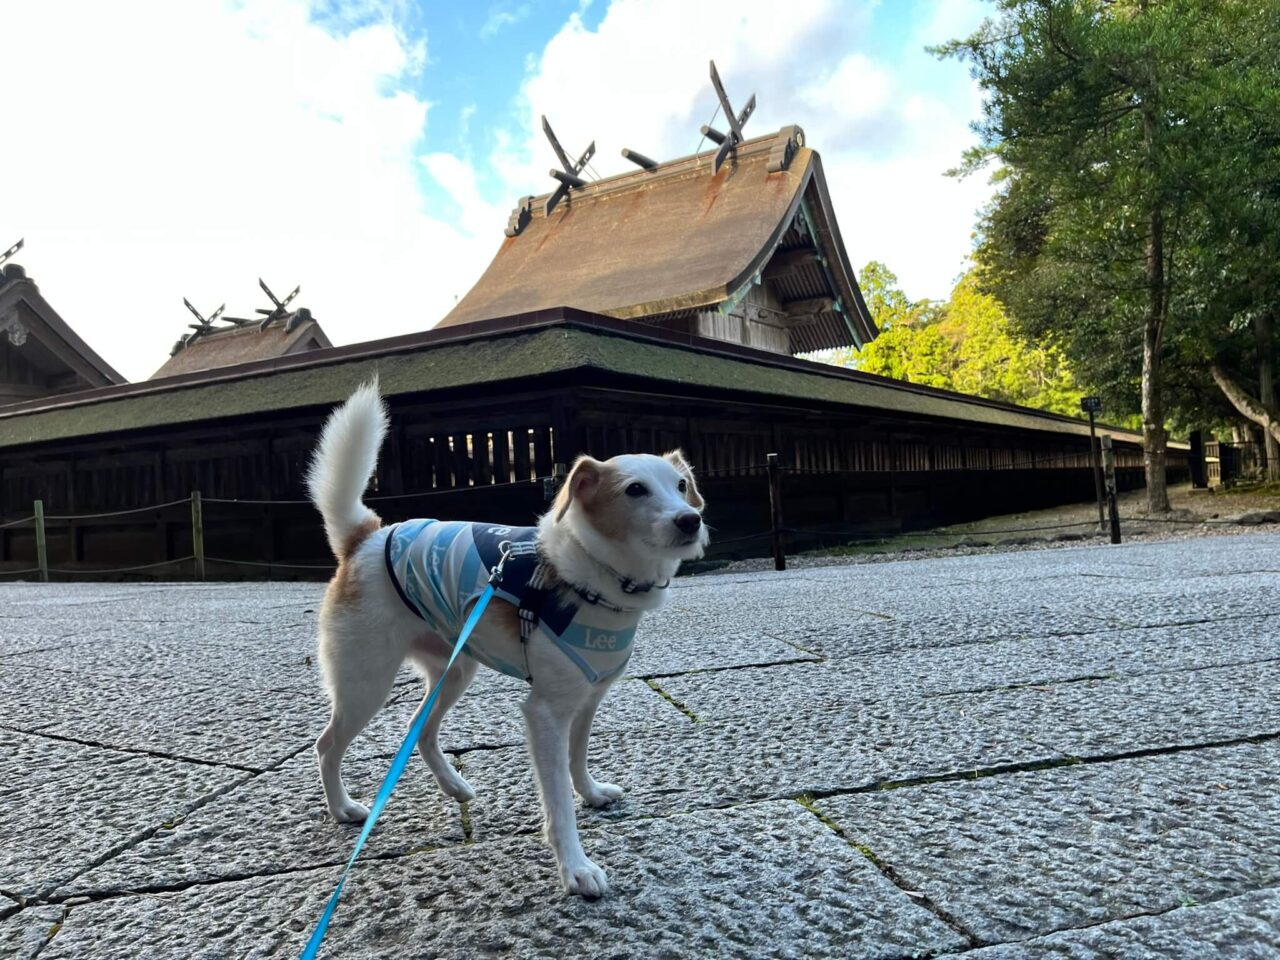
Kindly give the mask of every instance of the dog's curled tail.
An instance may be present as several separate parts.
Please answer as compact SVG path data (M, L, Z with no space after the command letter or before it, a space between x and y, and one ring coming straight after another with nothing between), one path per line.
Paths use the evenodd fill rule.
M326 421L306 478L309 492L323 518L327 538L336 558L341 561L371 532L380 526L378 515L362 503L362 495L376 467L378 453L387 430L388 415L374 378L357 389Z

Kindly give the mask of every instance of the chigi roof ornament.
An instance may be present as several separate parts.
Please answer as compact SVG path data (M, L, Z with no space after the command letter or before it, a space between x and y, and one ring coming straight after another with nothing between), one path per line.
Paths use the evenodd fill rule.
M727 135L705 124L701 129L703 135L720 145L714 160L714 171L718 173L720 168L730 153L736 153L736 149L744 139L742 129L755 109L756 99L753 93L740 113L735 114L726 94L714 62L710 61L710 77L730 129Z
M554 133L545 115L542 118L542 128L561 164L562 170L550 169L549 174L559 182L558 187L546 202L545 211L548 217L561 200L569 196L571 190L585 186L586 182L580 175L595 152L596 146L593 140L575 163L571 162Z
M14 255L24 247L24 239L19 239L16 244L0 254L0 267Z

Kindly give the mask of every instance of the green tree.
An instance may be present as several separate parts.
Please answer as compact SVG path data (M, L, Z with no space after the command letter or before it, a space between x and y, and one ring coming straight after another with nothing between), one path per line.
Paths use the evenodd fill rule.
M1259 305L1225 280L1261 268L1258 254L1242 254L1241 222L1257 222L1257 199L1267 191L1257 167L1276 150L1258 131L1274 126L1277 57L1276 0L998 0L998 14L971 37L944 45L938 53L967 60L986 95L979 145L968 153L959 173L969 173L995 160L1000 191L982 218L979 255L986 285L1005 304L1023 332L1061 345L1072 364L1122 409L1136 401L1141 406L1149 509L1168 509L1165 481L1166 413L1186 416L1205 407L1210 373L1222 392L1207 405L1221 407L1230 359L1238 363L1247 351L1226 347L1244 314L1227 310L1230 300ZM1265 329L1254 337L1262 356L1272 351Z
M977 271L969 271L957 284L942 312L937 331L951 342L954 358L950 389L1068 415L1080 415L1079 401L1084 392L1077 386L1063 352L1054 346L1034 343L1019 335L998 300L981 290Z
M1079 391L1061 351L1054 347L1032 343L1019 336L997 300L980 289L975 270L961 278L946 303L911 302L899 288L897 278L883 263L871 262L859 274L861 287L881 334L860 351L842 350L824 358L872 374L1068 414L1078 414Z

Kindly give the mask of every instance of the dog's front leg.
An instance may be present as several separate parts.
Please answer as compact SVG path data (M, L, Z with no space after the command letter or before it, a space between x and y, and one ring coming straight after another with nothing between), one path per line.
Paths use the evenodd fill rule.
M589 698L573 717L570 730L570 768L574 788L587 804L594 807L602 807L621 798L624 793L623 788L614 784L595 781L588 770L588 745L595 712L610 687L606 684L593 691Z
M577 704L554 703L539 696L535 689L523 705L530 750L536 773L544 811L545 835L557 859L562 883L566 892L587 897L599 897L608 891L606 873L586 857L579 838L569 763L569 727Z

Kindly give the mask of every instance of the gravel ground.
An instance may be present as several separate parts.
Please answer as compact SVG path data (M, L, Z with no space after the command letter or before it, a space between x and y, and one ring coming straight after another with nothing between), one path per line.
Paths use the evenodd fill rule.
M826 548L787 556L787 565L797 569L836 565L885 562L905 559L979 555L1110 544L1109 533L1097 532L1097 503L1090 501L1043 510L1003 515L928 531L919 531L876 542ZM1165 516L1147 514L1145 490L1123 493L1119 498L1122 542L1151 542L1189 539L1207 536L1235 536L1280 529L1280 491L1274 484L1267 488L1208 491L1193 491L1189 484L1170 488L1171 513ZM772 558L752 558L714 567L714 572L748 572L774 569Z

